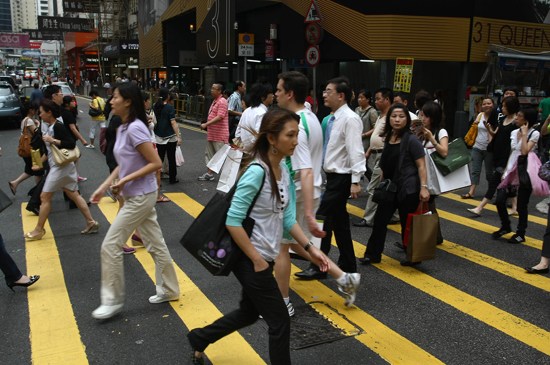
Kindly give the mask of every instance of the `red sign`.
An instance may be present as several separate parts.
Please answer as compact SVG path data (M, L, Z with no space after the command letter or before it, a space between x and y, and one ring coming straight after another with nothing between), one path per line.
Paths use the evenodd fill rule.
M11 33L0 33L0 48L29 48L29 34Z
M313 67L317 66L320 61L320 51L318 47L316 46L310 46L306 51L306 61L309 66Z
M315 0L311 0L311 3L307 14L306 15L304 22L307 23L316 22L320 22L321 20L321 16L319 10L319 8Z
M29 44L29 48L32 49L40 49L41 47L42 42L30 41Z
M305 35L306 40L309 45L314 45L319 44L322 32L321 26L318 23L314 22L310 23L306 26Z
M265 42L265 60L268 61L274 61L275 53L275 45L273 41L274 40L270 40L266 39Z

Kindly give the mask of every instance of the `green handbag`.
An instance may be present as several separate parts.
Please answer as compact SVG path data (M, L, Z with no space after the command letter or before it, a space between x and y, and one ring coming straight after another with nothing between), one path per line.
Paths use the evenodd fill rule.
M441 173L444 177L445 176L465 165L469 163L471 159L471 154L467 147L465 143L462 139L454 139L448 146L448 153L447 157L443 157L435 151L430 155L436 167Z

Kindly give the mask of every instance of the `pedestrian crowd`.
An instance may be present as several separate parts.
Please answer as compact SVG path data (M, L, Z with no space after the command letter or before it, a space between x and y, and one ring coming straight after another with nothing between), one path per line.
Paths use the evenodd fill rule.
M275 85L262 79L250 86L237 79L231 92L225 92L222 82L213 82L210 92L212 98L207 117L199 126L206 131L205 171L197 180L235 188L226 220L226 229L243 254L231 268L243 291L238 307L209 325L189 331L193 363L202 364L206 346L262 318L269 328L269 356L272 364L290 364L290 318L296 314L289 295L292 252L311 262L307 268L294 274L300 280L334 279L347 307L353 305L362 280L356 265L375 265L381 262L389 224L401 225L401 239L394 244L408 253L401 266L419 265L423 260L414 259L410 218L420 212L436 215L439 174L432 166L432 156L453 159L457 143L470 147L464 154L471 160L465 199L474 199L484 166L488 188L481 202L467 213L479 218L494 197L502 227L491 235L496 240L513 231L509 215L518 215L516 231L507 241L513 244L525 242L528 219L528 205L531 195L549 197L548 185L533 168L548 160L549 147L544 142L550 133L549 98L541 103L540 110L521 108L516 91L507 89L499 106L492 97L481 98L465 139L450 140L449 132L444 128L445 114L441 96L434 97L422 89L409 101L409 95L384 88L354 91L347 77L336 77L327 81L321 95L325 110L318 105L306 76L295 70L279 74ZM124 301L123 255L135 252L135 248L125 244L130 237L134 246L144 246L156 264L156 291L148 300L153 304L178 300L180 296L174 265L157 220L156 203L171 201L160 193L162 173L167 174L169 184L178 184L177 163L182 141L173 103L177 96L174 88L159 87L154 105L150 95L131 82L116 83L107 101L94 90L89 90L91 125L88 144L70 111L70 101L55 84L46 87L42 100L26 104L20 142L28 138L30 151L23 154L24 172L8 184L13 195L24 180L34 176L35 183L27 209L39 216L35 229L24 234L25 240L42 240L54 193L60 191L80 210L86 224L80 234L97 234L100 229L77 185L87 179L78 175L78 140L87 148L101 148L110 174L91 196L90 203L98 203L105 194L119 204L119 212L106 233L101 248L101 278L100 305L91 315L97 319L108 319L123 310ZM9 287L33 285L40 276L23 276L6 253L0 235L0 261ZM536 207L549 215L539 264L525 267L528 273L541 274L549 272L550 250L550 216L547 199ZM350 225L372 228L364 254L357 261ZM348 199L356 198L365 190L368 198L362 219L351 221L346 207ZM441 226L437 218L430 241L433 248L444 241ZM333 234L340 253L335 263L329 257ZM75 151L73 160L59 162L58 150ZM256 222L250 234L243 227L248 216ZM537 114L542 112L541 126ZM238 151L236 160L231 151Z

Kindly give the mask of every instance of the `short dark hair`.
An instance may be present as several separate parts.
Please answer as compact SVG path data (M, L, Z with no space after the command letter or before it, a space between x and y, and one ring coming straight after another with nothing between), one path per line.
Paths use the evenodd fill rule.
M514 114L520 111L521 106L518 98L513 96L511 96L503 98L502 103L503 106L506 105L507 110L509 114Z
M94 89L90 91L89 94L90 97L99 96L99 94L97 90Z
M394 98L396 97L400 97L402 101L407 101L408 104L409 98L409 93L405 93L405 92L400 91L394 94Z
M234 91L237 91L239 87L243 86L244 84L244 82L240 80L237 80L236 82L235 80Z
M295 101L299 104L304 104L309 91L309 81L306 76L302 73L297 71L289 71L278 74L278 79L283 80L283 87L286 92L293 91Z
M383 98L388 98L391 105L392 104L393 104L394 95L392 90L388 88L383 87L381 88L380 88L375 91L375 95L380 92Z
M427 101L423 106L421 110L424 115L430 118L430 129L432 133L434 133L439 130L441 126L442 116L442 109L439 103L432 101Z
M365 89L360 89L357 94L357 96L363 94L366 99L368 99L369 102L372 102L372 96L371 92Z
M51 112L54 118L56 118L56 119L60 117L61 113L59 105L58 105L50 99L44 99L40 102L40 107L42 107L45 112Z
M63 104L63 106L67 106L71 104L72 100L72 96L68 95L65 95L63 98L62 106Z
M141 120L148 127L148 122L141 91L138 86L132 83L120 83L113 91L117 90L121 97L125 100L129 100L130 102L128 117L127 123L131 123L137 120Z
M524 108L519 111L523 114L523 117L527 120L529 128L533 127L537 122L538 116L537 110L536 109L531 107L526 107L528 108Z
M415 95L414 105L418 110L422 110L423 107L426 102L433 100L431 95L427 91L422 89L418 91Z
M51 100L53 95L54 94L58 93L61 89L62 88L58 85L49 85L44 89L43 96L44 94L44 98Z
M250 107L258 107L269 94L273 92L273 88L271 84L266 82L256 83L250 88L249 93Z
M352 90L350 86L350 83L348 78L344 76L340 76L329 80L326 84L331 84L335 85L335 91L338 93L343 93L345 98L345 101L350 104L352 95Z

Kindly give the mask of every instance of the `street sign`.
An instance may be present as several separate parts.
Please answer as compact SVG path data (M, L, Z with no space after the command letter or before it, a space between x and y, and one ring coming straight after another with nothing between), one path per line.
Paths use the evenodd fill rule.
M63 12L66 13L100 13L100 1L71 0L63 0Z
M30 34L29 35L30 39L35 40L63 40L63 35L61 32L57 31L41 31L37 29L22 29L22 32Z
M254 45L254 34L252 33L239 33L239 39L238 44L245 44Z
M314 45L311 45L306 51L306 61L309 66L313 67L317 66L320 61L320 51L318 47Z
M93 20L91 19L74 18L42 16L38 16L38 29L41 30L57 31L62 32L86 32L91 33L95 32L94 27Z
M246 44L239 44L238 47L238 56L245 57L253 57L254 55L254 45Z
M305 36L306 40L309 45L314 45L319 44L322 32L321 26L317 23L310 23L306 25Z
M321 18L318 6L315 0L311 0L311 3L308 11L304 21L305 23L316 22L320 22Z

